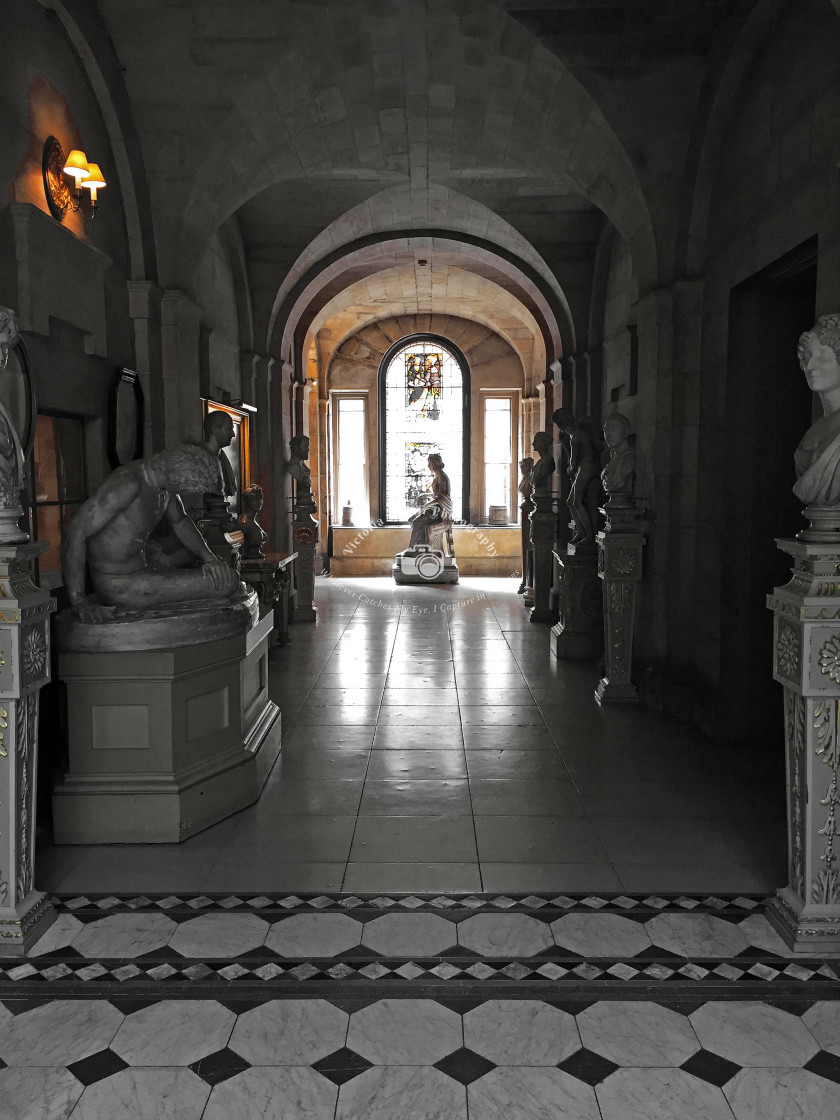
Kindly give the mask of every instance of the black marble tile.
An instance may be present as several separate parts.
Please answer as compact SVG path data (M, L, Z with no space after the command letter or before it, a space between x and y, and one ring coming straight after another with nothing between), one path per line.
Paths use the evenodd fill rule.
M108 1002L117 1010L125 1015L129 1015L135 1012L140 1011L160 1001L160 998L131 998L109 997Z
M807 1070L840 1085L840 1057L826 1051L820 1051L803 1067Z
M313 1068L333 1083L340 1086L372 1067L372 1063L351 1049L344 1047L311 1064Z
M721 1087L725 1084L741 1070L740 1066L720 1056L705 1050L701 1049L679 1067L689 1073L710 1084Z
M612 1073L619 1068L616 1064L596 1053L584 1048L582 1048L557 1065L560 1070L582 1081L592 1087L596 1086Z
M466 1047L461 1047L435 1064L436 1068L461 1084L466 1086L496 1067L494 1063Z
M201 1059L191 1064L188 1068L208 1084L212 1086L222 1082L249 1068L251 1064L229 1048L225 1048Z
M50 998L8 998L1 1001L3 1006L13 1015L16 1016L39 1007L46 1003L51 1002Z
M110 1049L106 1049L70 1065L66 1068L85 1086L91 1085L115 1074L126 1068L128 1064L118 1055Z

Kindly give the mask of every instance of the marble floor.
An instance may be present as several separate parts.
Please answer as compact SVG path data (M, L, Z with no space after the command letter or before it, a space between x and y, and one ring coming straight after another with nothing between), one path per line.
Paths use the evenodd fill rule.
M558 662L549 653L547 628L530 625L511 579L464 579L455 587L396 587L390 579L317 579L318 623L293 625L291 643L272 654L269 690L284 714L283 752L257 804L180 845L55 848L44 831L38 846L36 877L40 888L59 891L631 891L770 891L785 881L785 813L781 739L774 754L764 742L735 748L712 745L688 728L648 711L624 705L601 710L593 700L598 664Z
M24 961L0 960L0 1117L4 1120L476 1120L836 1120L840 1085L840 964L791 955L764 918L758 896L546 894L508 895L86 895L57 897L58 919Z

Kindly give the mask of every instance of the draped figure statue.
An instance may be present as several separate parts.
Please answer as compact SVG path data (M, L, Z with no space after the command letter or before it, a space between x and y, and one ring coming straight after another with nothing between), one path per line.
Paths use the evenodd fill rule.
M451 497L450 481L444 470L444 465L441 455L433 453L428 458L428 465L434 476L432 484L432 493L422 508L408 519L412 527L409 548L421 544L437 548L441 545L437 543L445 533L449 538L451 550L451 527L453 507Z

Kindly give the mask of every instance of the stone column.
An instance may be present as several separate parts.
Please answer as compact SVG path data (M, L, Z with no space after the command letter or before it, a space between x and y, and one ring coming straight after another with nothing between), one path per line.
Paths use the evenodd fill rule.
M614 500L605 505L601 511L606 519L605 529L597 534L598 552L598 574L603 582L604 644L605 673L595 689L595 699L600 704L607 702L638 702L638 689L631 679L634 627L638 589L642 573L642 555L645 539L638 526L638 519L642 514L629 502L614 505Z
M162 345L165 433L165 446L170 447L182 442L199 442L202 436L200 356L201 309L180 290L166 290L161 301L162 321Z
M808 532L800 536L825 536L824 540L779 540L777 545L794 559L793 577L787 585L775 589L766 601L774 616L774 679L783 686L787 773L789 883L768 902L767 916L794 951L811 954L840 953L840 882L838 830L840 743L840 532Z
M552 546L554 541L555 525L554 498L552 494L535 492L530 499L534 507L529 516L530 524L530 540L533 559L533 606L530 616L531 623L552 623L553 617L550 608L550 597L552 578Z
M166 423L161 344L161 306L162 290L155 284L146 280L138 281L128 280L127 284L129 303L129 312L134 325L134 347L135 361L144 396L144 440L143 447L145 456L163 449Z
M37 765L39 693L50 678L50 639L49 616L56 606L51 596L33 583L33 561L47 548L47 541L0 544L0 758L0 954L25 954L56 917L47 895L34 889L33 874Z

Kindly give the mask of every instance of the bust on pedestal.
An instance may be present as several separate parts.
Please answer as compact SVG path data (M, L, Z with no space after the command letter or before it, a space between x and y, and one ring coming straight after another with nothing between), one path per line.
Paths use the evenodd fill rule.
M306 462L310 449L309 436L297 435L289 440L290 458L286 465L286 472L294 481L293 510L293 547L297 554L294 564L296 595L292 615L295 622L317 622L317 609L314 605L314 557L319 534L318 522L314 515L318 511L311 492L311 472Z
M218 456L202 446L185 445L118 468L80 509L67 529L64 572L72 609L59 616L60 674L67 686L70 768L52 797L57 843L167 842L181 840L255 800L279 750L279 711L266 694L267 649L272 619L258 622L256 596L227 564L217 558L185 511L178 492L220 491ZM146 550L150 534L164 517L195 563L188 568L158 567L158 553ZM94 596L85 594L86 568L90 573Z
M588 421L576 419L569 408L558 408L551 417L568 442L568 475L572 482L567 503L572 519L573 536L565 549L558 549L554 554L558 567L558 602L559 620L552 630L552 651L559 659L590 660L600 655L603 639L602 624L601 589L597 574L596 547L595 537L600 496L600 442Z
M766 602L774 615L774 677L783 687L788 790L789 882L768 903L768 917L795 952L840 956L840 853L836 850L840 796L840 728L838 722L840 707L840 554L840 314L825 315L799 339L798 356L810 388L819 394L824 414L807 431L795 453L796 484L793 492L807 505L804 512L811 525L799 533L796 540L777 540L779 547L794 559L792 580L769 595Z
M47 548L47 542L32 542L17 523L22 514L20 495L24 482L24 454L11 412L0 402L0 637L0 804L3 808L3 825L0 829L0 955L23 955L53 922L56 914L46 894L35 889L33 872L36 801L39 693L50 678L50 639L49 616L55 605L51 595L35 586L34 561ZM22 346L14 312L0 307L0 382L10 378L7 368L10 353Z
M604 423L604 437L611 456L600 477L608 497L602 510L606 520L605 529L597 534L598 552L598 573L603 583L604 639L604 675L595 689L596 702L638 702L638 690L631 680L633 643L637 593L642 574L642 552L645 540L637 524L642 511L637 510L633 497L635 453L630 443L631 425L625 416L615 411Z
M529 516L534 507L531 498L533 488L530 479L530 474L534 464L534 460L530 455L519 461L519 467L521 474L518 490L522 499L520 506L522 573L522 577L518 593L523 594L526 605L533 605L533 553L530 541L530 525Z
M533 607L529 618L532 623L549 623L553 621L550 606L550 598L552 575L552 549L554 534L554 497L552 489L555 463L552 453L552 436L550 432L538 431L533 438L533 448L540 457L530 473L531 497L532 509L529 515L530 531L529 535L533 562Z

